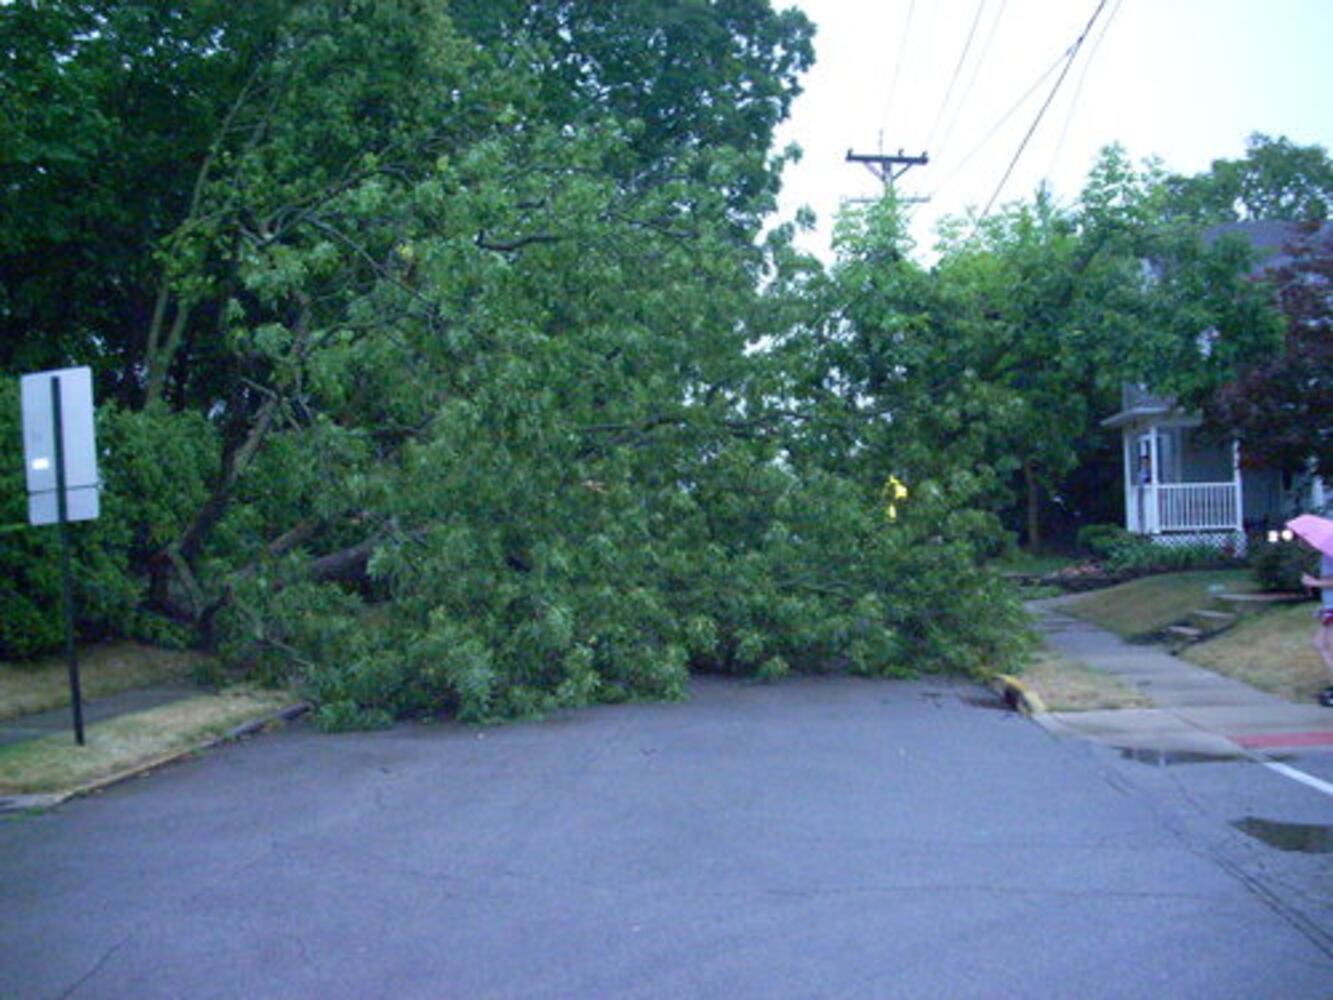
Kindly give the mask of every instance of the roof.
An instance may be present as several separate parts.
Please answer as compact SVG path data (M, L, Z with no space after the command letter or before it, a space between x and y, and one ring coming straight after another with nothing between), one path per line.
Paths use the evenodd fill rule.
M1121 390L1121 410L1112 416L1101 421L1102 426L1111 427L1121 426L1142 418L1159 417L1172 412L1176 407L1175 401L1172 397L1153 394L1141 386L1129 383L1124 383Z
M1163 416L1173 411L1174 407L1170 406L1150 406L1123 410L1101 421L1101 426L1110 428L1119 427L1143 418Z
M1311 232L1309 224L1278 220L1249 220L1216 225L1201 232L1202 243L1210 247L1225 236L1234 234L1245 238L1255 250L1259 252L1260 260L1255 270L1259 273L1281 267L1291 262L1292 256L1285 252L1290 245L1307 240L1325 244L1333 248L1333 223L1325 222Z
M1294 259L1286 250L1294 244L1307 241L1325 245L1333 252L1333 222L1324 222L1314 229L1307 223L1279 220L1247 220L1216 225L1205 229L1200 235L1202 242L1210 247L1225 236L1238 235L1247 240L1258 253L1260 258L1253 273L1259 274L1285 266ZM1175 399L1156 396L1137 386L1125 385L1122 391L1122 406L1120 411L1101 421L1103 427L1120 427L1140 419L1166 416L1176 409Z

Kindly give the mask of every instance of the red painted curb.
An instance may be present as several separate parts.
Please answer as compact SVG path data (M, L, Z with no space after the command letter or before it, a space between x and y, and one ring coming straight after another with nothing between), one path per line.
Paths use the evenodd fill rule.
M1319 732L1304 732L1270 733L1235 735L1229 737L1232 741L1245 748L1252 749L1291 747L1333 746L1333 732L1321 731Z

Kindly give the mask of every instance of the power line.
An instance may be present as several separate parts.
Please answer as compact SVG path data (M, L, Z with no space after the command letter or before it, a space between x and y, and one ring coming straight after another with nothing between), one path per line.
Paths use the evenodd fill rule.
M894 101L904 59L905 52L910 33L915 4L915 0L909 0L909 4L901 43L883 114L881 118L882 123L887 124Z
M1100 33L1095 40L1084 63L1057 142L1054 151L1045 172L1048 177L1052 174L1063 148L1090 67L1101 47L1124 0L1116 0L1107 14Z
M941 155L948 147L949 141L965 107L982 69L1004 12L1007 0L1001 0L1000 6L991 22L989 30L962 95L950 119L940 143Z
M931 145L935 134L944 117L944 113L972 44L983 11L988 0L978 0L975 13L962 50L946 90L934 123L929 133L925 144L928 149Z
M938 194L994 136L1013 115L1022 107L1037 90L1058 68L1067 55L1067 49L1058 56L995 123L982 138L968 152L934 189L934 193Z
M1108 0L1100 0L1083 31L1069 48L1065 64L1051 91L1025 135L985 208L978 218L978 223L986 217L1010 176L1018 161L1067 75L1080 48L1106 4Z

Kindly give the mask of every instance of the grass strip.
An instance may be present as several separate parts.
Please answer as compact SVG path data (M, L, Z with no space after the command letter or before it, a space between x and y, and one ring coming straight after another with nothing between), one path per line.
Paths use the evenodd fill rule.
M1035 661L1025 666L1019 677L1023 684L1040 698L1046 710L1053 712L1072 712L1150 707L1152 702L1136 689L1092 667L1066 659L1048 650L1041 653Z
M1314 602L1269 609L1246 617L1231 629L1201 643L1187 647L1180 655L1195 664L1242 681L1254 687L1296 702L1312 702L1321 690L1333 683L1313 645L1315 629Z
M87 727L85 746L77 746L67 731L0 748L0 795L68 792L163 761L180 752L208 743L243 723L278 711L295 700L289 692L234 689L217 694L194 697L138 713L118 717Z

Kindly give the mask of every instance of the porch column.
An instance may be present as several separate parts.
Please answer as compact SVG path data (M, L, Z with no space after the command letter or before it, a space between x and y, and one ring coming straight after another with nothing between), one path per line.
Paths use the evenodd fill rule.
M1140 528L1136 501L1137 497L1134 456L1134 435L1131 423L1122 429L1122 461L1124 469L1124 483L1123 488L1125 507L1125 528L1131 532L1138 532Z
M1159 447L1159 428L1155 423L1151 426L1149 438L1151 481L1146 487L1147 509L1147 519L1143 529L1150 534L1159 534L1161 529L1160 524L1160 511L1158 489L1161 478Z
M1234 527L1238 534L1243 538L1244 527L1243 488L1241 468L1240 447L1238 439L1233 439L1232 444L1233 476L1234 501L1235 505L1235 518Z

